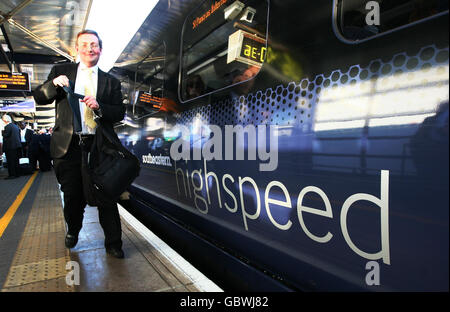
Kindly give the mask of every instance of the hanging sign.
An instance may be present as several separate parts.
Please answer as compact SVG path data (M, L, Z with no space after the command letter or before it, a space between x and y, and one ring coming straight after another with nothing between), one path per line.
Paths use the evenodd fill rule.
M0 72L0 92L3 91L31 91L29 77L27 73L18 73Z

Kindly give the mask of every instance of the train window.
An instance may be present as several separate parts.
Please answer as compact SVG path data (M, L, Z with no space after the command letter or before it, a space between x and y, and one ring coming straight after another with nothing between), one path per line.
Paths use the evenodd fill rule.
M334 4L334 26L338 31L338 35L346 41L355 42L366 40L373 37L434 16L448 13L448 0L380 0L376 1L358 0L335 0Z
M165 44L163 43L156 48L135 66L133 71L135 80L133 89L130 95L129 107L127 107L127 115L131 115L133 119L138 119L150 116L160 111L163 102L164 94L164 84L165 52L166 54Z
M266 57L267 45L267 35L268 1L254 0L226 1L228 0L206 0L199 6L186 18L182 34L180 71L181 79L179 87L180 100L184 102L253 78L259 71Z

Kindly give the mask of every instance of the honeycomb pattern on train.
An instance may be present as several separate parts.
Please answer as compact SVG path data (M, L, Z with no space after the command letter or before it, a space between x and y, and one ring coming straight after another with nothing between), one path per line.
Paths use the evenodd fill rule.
M372 60L366 67L362 68L358 65L350 66L347 71L335 70L331 72L329 76L318 75L312 80L304 79L299 82L291 82L286 85L281 85L261 91L251 93L246 96L235 97L205 106L196 108L183 112L176 121L181 124L189 124L196 118L207 124L225 125L272 124L283 126L295 125L306 131L310 130L313 123L316 105L333 99L337 94L332 94L333 90L338 90L341 94L344 86L345 92L351 94L361 94L373 92L374 84L379 88L406 88L398 81L407 81L408 86L418 88L434 81L429 81L420 74L435 71L431 76L438 76L447 81L443 86L441 81L439 87L448 89L448 74L449 52L448 47L440 49L433 45L424 47L415 55L408 55L406 52L395 54L389 62L384 62L380 59ZM445 99L436 99L436 103L448 99L448 92Z

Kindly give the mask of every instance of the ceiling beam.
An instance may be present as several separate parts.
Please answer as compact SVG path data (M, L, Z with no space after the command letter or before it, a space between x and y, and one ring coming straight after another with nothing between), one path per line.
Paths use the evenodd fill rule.
M1 58L2 58L4 62L1 62L7 64L8 67L11 72L12 70L12 66L11 61L10 61L8 56L4 50L2 45L0 43L0 52Z
M30 4L33 0L25 0L20 4L18 5L11 11L5 16L8 18L10 18L19 12L24 8Z
M13 48L10 41L5 28L3 24L1 24L0 27L0 29L7 45L8 47L8 48L12 54L14 53Z
M30 4L33 0L25 0L8 13L2 15L1 13L0 16L0 25L2 25L5 21L10 19L11 18L16 14L22 10L24 8Z

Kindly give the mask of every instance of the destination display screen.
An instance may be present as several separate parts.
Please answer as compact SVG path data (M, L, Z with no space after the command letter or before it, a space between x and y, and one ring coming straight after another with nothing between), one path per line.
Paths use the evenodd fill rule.
M149 93L141 91L139 91L138 97L136 103L137 105L144 106L151 109L158 110L161 108L162 103L162 99L154 96Z
M254 34L242 30L238 30L229 36L228 47L227 64L237 61L248 65L253 66L261 67L264 61L265 61L267 48L266 47L266 40Z
M29 77L27 73L18 73L0 72L0 92L3 91L31 91Z
M254 37L252 37L244 35L243 38L240 56L260 63L263 63L265 59L266 51L266 45L264 40Z

